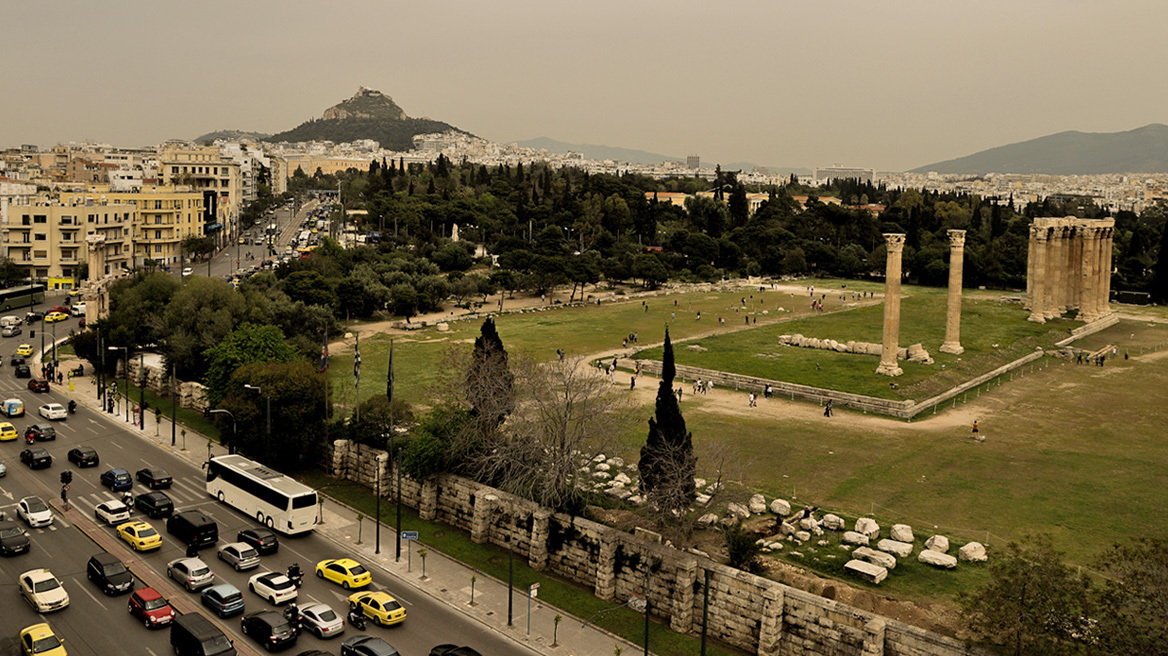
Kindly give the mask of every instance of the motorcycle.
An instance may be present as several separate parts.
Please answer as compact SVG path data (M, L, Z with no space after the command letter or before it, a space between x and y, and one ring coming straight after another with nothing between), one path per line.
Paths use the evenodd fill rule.
M34 445L35 440L34 436L30 433L26 433L25 438L26 444L30 445Z
M359 631L365 630L366 624L364 615L359 608L351 605L347 618L349 624Z
M298 568L289 567L286 576L294 585L298 589L302 586L303 580L303 572Z
M77 405L75 400L70 400L68 404L68 414L75 414Z

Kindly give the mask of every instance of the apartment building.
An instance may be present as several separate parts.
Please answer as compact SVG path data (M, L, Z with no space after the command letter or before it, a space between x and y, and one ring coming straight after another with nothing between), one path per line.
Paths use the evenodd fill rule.
M40 198L34 201L9 207L8 219L0 226L3 254L26 271L26 275L46 285L48 289L69 289L79 287L82 281L79 277L79 266L89 259L86 235L99 234L105 236L106 268L104 274L116 274L130 270L132 265L130 240L136 209L132 204L80 198L72 198L64 202L54 199Z
M61 203L109 202L130 205L135 211L130 222L129 241L130 268L138 268L152 263L164 266L181 265L182 241L187 238L205 236L204 193L182 185L143 185L128 191L114 191L107 186L95 185L79 192L61 192Z
M208 192L206 211L215 217L205 225L208 234L216 234L233 225L240 212L243 202L243 182L240 164L224 156L217 146L196 146L185 142L177 143L172 142L163 145L159 153L158 177L161 183L187 186L201 192Z

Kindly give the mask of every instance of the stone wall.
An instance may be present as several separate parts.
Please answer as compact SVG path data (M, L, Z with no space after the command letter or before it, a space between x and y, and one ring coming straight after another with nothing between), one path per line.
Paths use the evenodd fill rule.
M421 483L402 476L402 502L417 508L424 518L434 518L469 533L473 541L513 549L517 557L526 557L531 567L591 588L597 597L616 603L627 603L633 595L647 596L650 611L677 632L700 635L704 583L709 580L709 634L714 639L765 656L963 656L982 653L957 641L762 578L584 518L552 513L532 502L460 477L443 474ZM373 487L380 468L383 494L392 499L390 481L395 470L381 450L340 440L332 443L332 474Z
M1110 314L1102 319L1097 320L1071 330L1071 335L1057 342L1056 346L1062 347L1084 337L1101 331L1118 323L1119 321L1119 316L1115 314Z
M129 378L137 386L144 381L146 389L162 397L170 397L170 373L164 366L154 366L147 364L145 368L145 378L143 378L141 360L131 357L129 364ZM210 408L207 396L207 388L200 383L193 382L175 381L178 388L178 403L180 407L193 409L202 412ZM118 359L114 365L114 374L119 379L124 379L126 375L126 362L122 359Z

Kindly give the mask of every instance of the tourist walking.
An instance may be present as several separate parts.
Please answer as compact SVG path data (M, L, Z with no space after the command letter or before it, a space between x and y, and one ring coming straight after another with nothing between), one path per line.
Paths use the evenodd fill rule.
M824 415L826 417L833 417L833 411L832 400L828 399L825 406Z
M749 394L749 407L756 407L756 394L752 392L752 393Z

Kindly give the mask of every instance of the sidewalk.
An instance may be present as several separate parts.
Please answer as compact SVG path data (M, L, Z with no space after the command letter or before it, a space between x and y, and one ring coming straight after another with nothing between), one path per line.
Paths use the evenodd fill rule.
M383 524L381 531L381 554L375 554L375 524L368 520L359 528L356 510L324 496L323 521L316 529L317 534L337 544L342 553L353 557L371 568L376 567L418 591L439 600L489 629L525 647L532 653L553 656L613 656L615 646L620 646L624 654L640 654L644 647L629 642L537 599L531 601L530 630L528 635L527 590L518 588L513 591L513 626L507 627L508 597L507 581L501 581L452 559L428 546L423 578L422 561L416 551L425 544L403 540L401 562L394 561L396 543L393 527ZM153 413L149 414L144 431L134 426L129 429L198 467L211 455L222 455L228 452L217 443L208 444L208 438L188 428L184 441L182 424L175 427L176 444L171 446L171 421L164 416L155 431ZM102 412L97 399L97 387L92 376L88 374L57 387L79 403L79 412ZM126 424L124 408L120 413L106 417ZM474 606L470 604L472 575L477 578L474 587ZM564 615L556 633L553 619L556 614ZM39 368L40 353L33 363ZM554 632L559 643L552 646Z

